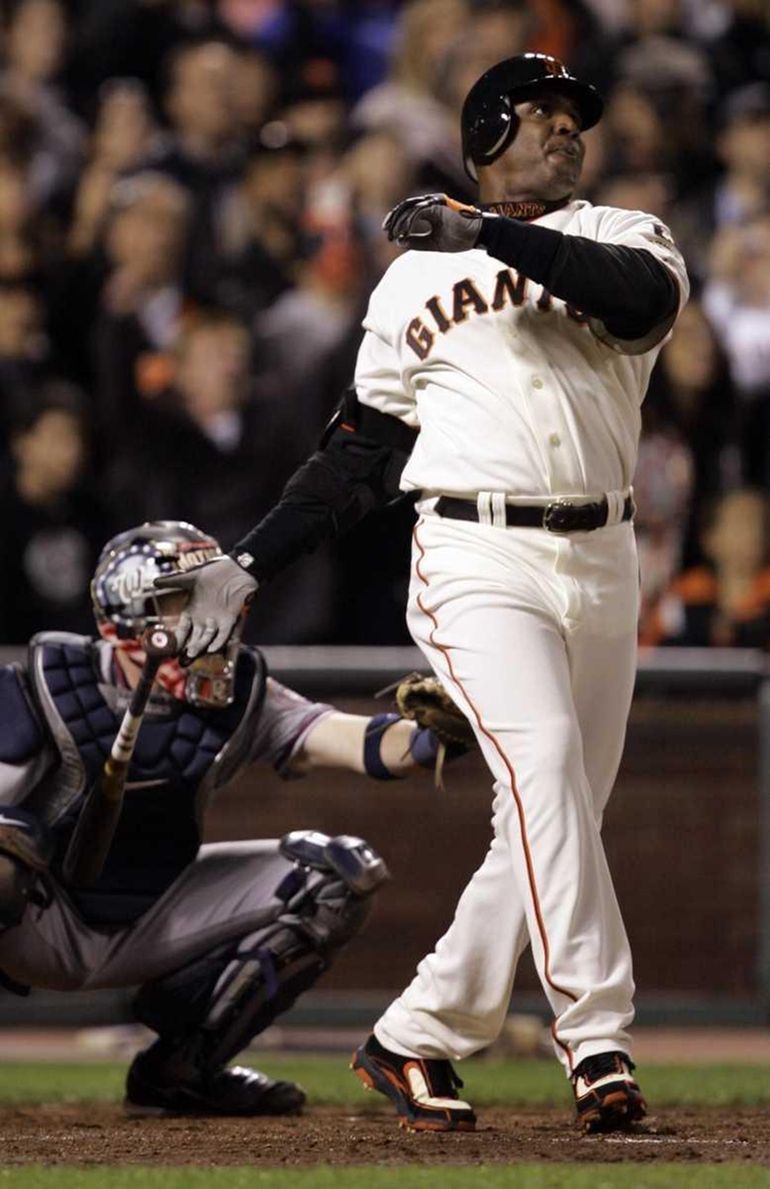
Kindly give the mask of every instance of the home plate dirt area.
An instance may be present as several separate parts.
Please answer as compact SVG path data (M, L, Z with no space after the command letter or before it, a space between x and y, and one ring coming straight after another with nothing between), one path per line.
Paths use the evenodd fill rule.
M583 1137L575 1132L571 1116L563 1110L542 1108L482 1110L477 1132L469 1134L413 1134L400 1130L388 1109L356 1113L338 1108L311 1107L302 1117L252 1120L128 1119L118 1105L43 1105L5 1107L0 1113L0 1164L7 1167L27 1164L239 1166L292 1167L320 1165L448 1165L531 1162L723 1162L770 1163L770 1131L766 1107L708 1107L662 1110L631 1134Z

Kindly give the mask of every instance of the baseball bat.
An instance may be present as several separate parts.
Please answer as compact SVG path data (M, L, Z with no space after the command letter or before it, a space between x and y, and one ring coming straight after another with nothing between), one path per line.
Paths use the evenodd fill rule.
M158 669L164 660L176 653L175 633L157 627L146 631L141 640L146 656L139 680L133 692L107 759L98 779L86 797L68 846L62 868L65 882L76 887L86 887L94 884L102 873L121 814L126 780L139 732Z

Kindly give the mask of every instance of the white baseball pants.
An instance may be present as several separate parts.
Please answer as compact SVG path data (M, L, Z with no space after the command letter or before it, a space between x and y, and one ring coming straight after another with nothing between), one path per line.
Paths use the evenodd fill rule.
M494 780L493 839L487 856L462 893L452 925L418 968L414 980L378 1021L374 1031L383 1046L407 1056L463 1058L494 1041L504 1022L519 956L530 941L540 979L554 1014L552 1030L556 1052L568 1075L585 1057L612 1049L631 1050L626 1030L633 1019L632 959L600 838L601 817L619 767L635 677L638 571L633 527L628 523L562 537L534 528L506 528L441 518L432 513L421 516L415 529L408 621L414 639L471 723Z

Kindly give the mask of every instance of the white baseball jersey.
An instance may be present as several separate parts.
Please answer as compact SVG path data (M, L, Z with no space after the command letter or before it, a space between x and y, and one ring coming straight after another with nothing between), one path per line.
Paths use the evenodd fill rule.
M371 296L354 379L360 401L422 430L402 477L401 489L461 495L493 490L515 496L587 495L629 487L634 473L641 418L640 410L654 362L665 338L665 326L637 343L618 343L604 328L480 249L463 253L407 252L392 264ZM684 305L689 292L685 264L666 227L652 215L575 201L537 220L537 225L611 244L646 249L674 273Z

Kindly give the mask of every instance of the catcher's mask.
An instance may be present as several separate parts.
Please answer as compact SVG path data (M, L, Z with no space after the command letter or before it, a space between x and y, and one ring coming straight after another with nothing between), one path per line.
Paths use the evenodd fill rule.
M546 91L556 91L571 97L579 110L583 131L598 123L603 111L603 100L594 87L577 79L559 59L540 53L526 53L499 62L478 79L466 97L461 114L463 165L472 181L478 181L477 165L490 165L503 154L515 138L519 123L514 108L515 104L536 97Z
M99 633L118 647L135 648L142 633L153 626L175 627L189 597L182 589L156 590L153 585L155 577L184 572L221 554L222 550L215 539L189 523L178 521L153 521L117 534L102 549L91 584L91 599ZM223 707L232 702L235 666L241 633L236 629L224 652L199 657L184 671L184 700L196 706Z

